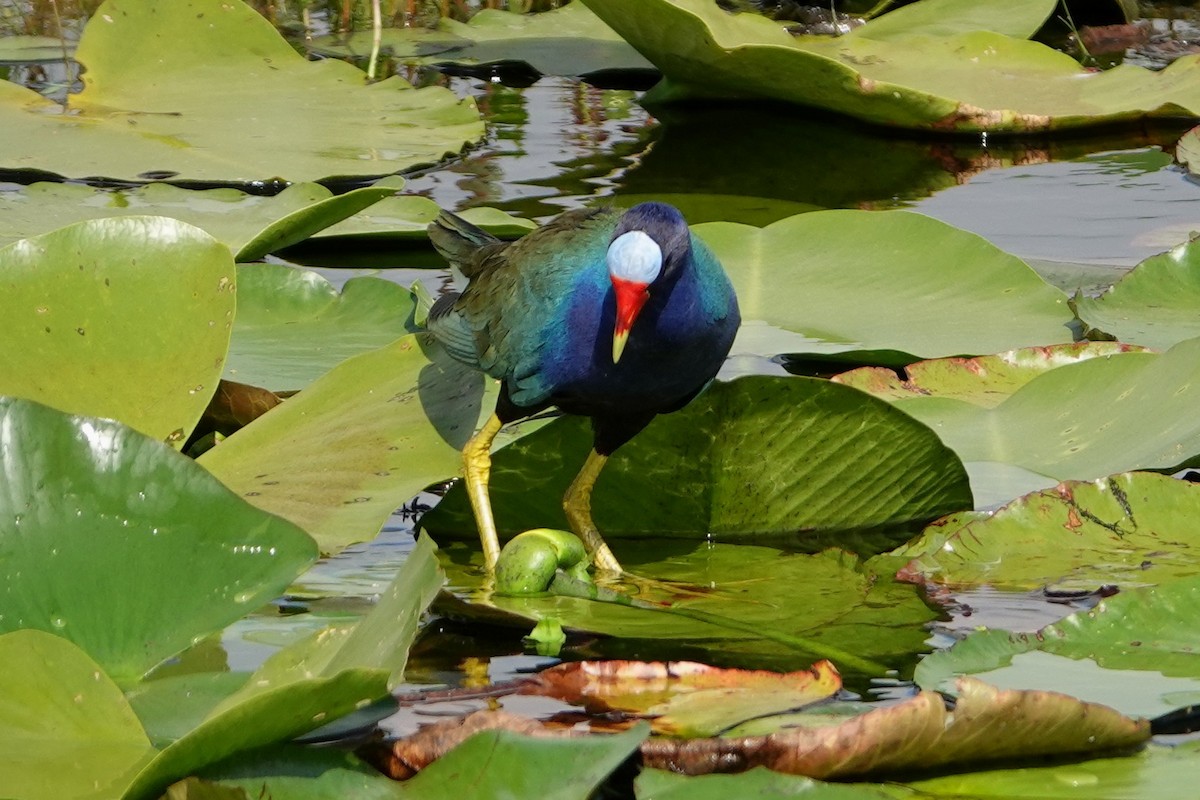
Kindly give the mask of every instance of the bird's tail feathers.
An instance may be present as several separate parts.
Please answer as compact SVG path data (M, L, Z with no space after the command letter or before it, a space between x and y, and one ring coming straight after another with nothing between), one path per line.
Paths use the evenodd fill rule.
M428 232L431 242L440 254L470 277L469 271L474 261L473 257L481 248L501 243L501 240L453 213L442 210L436 219L428 225Z

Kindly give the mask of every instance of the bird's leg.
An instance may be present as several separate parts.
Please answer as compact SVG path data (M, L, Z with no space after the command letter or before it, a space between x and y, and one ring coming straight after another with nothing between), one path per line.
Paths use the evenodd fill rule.
M477 524L483 549L485 566L488 571L494 571L499 558L500 548L488 492L491 462L491 445L504 424L498 415L493 414L476 435L469 440L462 451L465 477L469 497Z
M596 567L601 570L622 573L622 568L609 547L604 541L592 519L591 512L591 496L594 485L608 458L593 449L589 454L583 466L564 496L563 507L572 531L582 540Z

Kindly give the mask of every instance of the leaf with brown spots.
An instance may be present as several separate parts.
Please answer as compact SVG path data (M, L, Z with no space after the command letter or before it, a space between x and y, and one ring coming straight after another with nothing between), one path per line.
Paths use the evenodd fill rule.
M783 674L759 670L723 669L693 662L586 661L562 664L544 671L522 687L520 693L546 696L583 706L589 713L626 712L652 718L653 732L688 737L715 735L745 720L795 710L829 698L841 688L841 679L831 662L819 661L810 669Z

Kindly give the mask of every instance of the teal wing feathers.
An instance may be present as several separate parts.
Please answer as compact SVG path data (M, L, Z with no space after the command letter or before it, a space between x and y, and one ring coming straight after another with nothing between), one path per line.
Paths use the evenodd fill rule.
M618 213L605 208L567 212L518 241L504 243L446 211L430 227L430 238L436 248L469 279L463 294L442 296L430 312L429 329L455 358L507 382L513 401L530 407L543 401L551 391L542 374L545 350L560 340L552 328L563 324L561 308L580 281L588 279L588 266L601 266L590 271L605 281L604 254Z

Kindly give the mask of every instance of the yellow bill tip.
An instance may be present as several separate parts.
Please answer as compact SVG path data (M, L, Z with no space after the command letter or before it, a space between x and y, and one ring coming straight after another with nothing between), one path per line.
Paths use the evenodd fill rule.
M618 363L624 350L628 339L629 333L627 330L614 333L612 355L614 364Z

